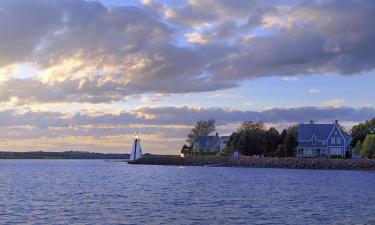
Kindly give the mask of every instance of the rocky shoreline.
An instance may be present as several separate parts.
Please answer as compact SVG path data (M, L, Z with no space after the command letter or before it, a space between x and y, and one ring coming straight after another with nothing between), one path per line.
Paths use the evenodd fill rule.
M178 156L163 156L156 158L142 158L128 164L158 165L192 166L211 166L234 167L272 168L279 168L302 169L324 169L331 170L329 169L338 170L358 170L375 171L375 160L359 159L336 159L314 158L258 158L247 156L242 156L237 158L225 157L196 157L182 158Z

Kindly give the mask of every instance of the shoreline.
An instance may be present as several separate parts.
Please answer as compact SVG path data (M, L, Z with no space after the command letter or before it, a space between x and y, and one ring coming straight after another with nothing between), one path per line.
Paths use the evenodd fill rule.
M273 168L296 169L308 169L331 170L342 170L365 171L375 171L375 160L365 159L337 159L315 158L257 158L249 156L241 156L236 158L226 157L194 157L182 158L178 156L163 156L156 158L142 158L132 162L128 162L129 164L142 165L160 165L183 166L195 166L218 167L234 167L257 168Z

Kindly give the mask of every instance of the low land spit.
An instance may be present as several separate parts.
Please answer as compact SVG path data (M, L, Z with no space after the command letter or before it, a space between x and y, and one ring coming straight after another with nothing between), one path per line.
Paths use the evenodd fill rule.
M212 166L235 167L244 167L267 168L279 168L302 169L324 169L347 170L364 170L375 171L375 160L361 159L337 159L315 158L257 158L249 156L243 156L235 158L227 157L194 157L182 158L178 156L163 156L156 158L142 158L128 164L160 165L192 166Z

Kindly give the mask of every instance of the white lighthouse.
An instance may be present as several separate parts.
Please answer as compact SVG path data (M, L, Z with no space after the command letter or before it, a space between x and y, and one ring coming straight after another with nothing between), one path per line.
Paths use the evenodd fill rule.
M138 133L137 132L134 136L134 142L132 148L130 159L132 161L136 160L142 157L142 150L141 145L140 138Z

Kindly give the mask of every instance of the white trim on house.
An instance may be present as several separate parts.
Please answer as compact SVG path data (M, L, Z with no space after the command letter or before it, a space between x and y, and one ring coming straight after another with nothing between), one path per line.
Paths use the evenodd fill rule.
M329 135L328 136L327 141L329 140L332 135L332 134L335 129L336 128L339 132L339 133L344 141L344 146L346 141L346 140L340 128L336 122L335 122L334 126L331 131ZM335 142L336 144L336 139Z
M336 154L331 154L331 149L335 149L340 148L341 150L341 156L344 157L345 155L345 151L347 144L347 142L343 133L337 123L335 122L333 127L329 135L328 134L328 139L327 139L329 144L327 145L330 157L332 155L338 155ZM328 141L330 140L332 135L335 130L337 130L339 134L342 137L343 141L343 145L342 143L338 144L336 138L335 139L335 144L333 144L330 142ZM339 145L340 145L340 147L336 146ZM343 146L345 147L342 147Z
M353 138L351 136L345 145L345 150L348 146L350 142L351 144L351 142Z
M314 138L316 142L318 140L315 134L314 133L310 139L310 141L314 140Z
M298 147L296 157L318 157L324 155L328 157L334 156L338 155L344 157L349 144L352 139L351 137L347 140L337 121L334 122L332 128L327 137L328 139L318 140L314 132L309 140L298 140L299 143L306 143L309 147ZM331 138L334 138L334 142L331 143ZM318 142L321 146L316 146ZM319 154L316 153L319 148ZM332 135L335 134L335 137ZM336 140L340 139L340 141ZM338 133L334 132L337 131Z
M308 140L299 140L299 142L310 142L312 139ZM315 140L321 142L328 141L324 139L323 140L319 139L318 139Z

